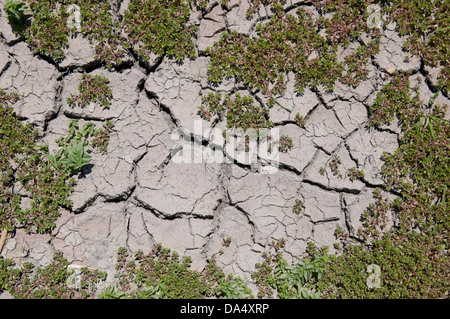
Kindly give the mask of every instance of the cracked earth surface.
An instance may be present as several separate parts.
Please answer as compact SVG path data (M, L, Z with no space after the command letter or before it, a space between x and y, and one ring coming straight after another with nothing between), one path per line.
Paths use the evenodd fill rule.
M77 180L71 209L63 211L51 235L26 234L21 228L8 239L2 253L4 257L20 262L30 261L40 267L50 263L55 250L60 250L70 263L88 266L108 272L105 288L114 279L117 248L126 247L133 252L141 248L147 254L156 242L193 258L193 269L201 270L214 254L225 272L241 276L253 289L251 274L271 240L286 239L284 254L288 262L293 262L304 255L308 240L329 247L333 253L334 231L338 225L355 236L364 209L374 201L372 191L384 182L380 176L382 152L393 152L397 149L400 131L396 123L378 130L365 128L369 107L382 87L388 83L385 75L395 70L412 71L411 84L421 80L420 95L426 102L434 94L431 89L433 82L425 81L420 59L411 57L406 64L402 44L404 40L395 31L395 25L389 25L383 33L379 52L371 61L369 78L354 88L337 83L333 92L307 89L301 96L295 92L293 74L288 74L286 91L278 100L293 111L288 111L275 105L270 110L270 116L276 128L293 139L293 147L288 153L280 153L278 171L273 174L262 174L259 164L231 163L175 163L172 150L180 143L172 137L175 130L180 129L203 142L196 146L207 151L212 142L203 132L208 128L224 128L223 123L203 121L197 111L201 101L200 91L238 92L243 90L230 79L213 88L205 80L210 60L204 53L226 29L253 35L257 24L266 20L271 11L263 9L249 21L244 15L250 4L244 0L230 1L226 9L216 4L204 16L194 11L190 20L199 26L196 42L197 58L177 63L165 57L143 63L131 55L119 71L110 71L95 62L95 52L81 35L71 39L63 62L57 66L33 54L24 42L13 35L4 15L0 17L0 87L9 88L20 93L23 102L14 107L19 118L38 126L51 153L57 150L55 139L67 135L70 119L100 123L106 120L116 121L106 154L93 153L91 163ZM70 108L66 102L67 97L74 93L84 71L109 78L113 96L110 108L104 109L98 105ZM332 173L329 164L335 154L341 159L342 179ZM365 178L351 182L345 172L352 167L364 170ZM291 212L297 198L304 202L304 212L298 215ZM305 128L297 126L294 119L296 112L306 118ZM449 104L441 92L435 101L439 104ZM294 9L303 2L291 0L285 5ZM223 239L232 237L232 243L224 249ZM194 123L201 123L203 130L198 136ZM125 0L115 13L120 15L126 5ZM257 94L255 100L263 105L265 98Z

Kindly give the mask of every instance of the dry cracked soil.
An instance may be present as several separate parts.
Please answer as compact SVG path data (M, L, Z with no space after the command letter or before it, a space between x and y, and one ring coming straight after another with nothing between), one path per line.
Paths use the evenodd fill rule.
M289 263L303 257L308 242L329 246L332 253L337 225L354 235L361 223L360 217L364 209L374 201L372 191L383 182L380 175L382 152L394 152L398 148L400 131L396 123L379 129L367 130L368 110L376 95L387 82L385 75L395 70L412 71L410 78L413 84L421 80L421 97L427 101L433 94L420 71L420 59L406 59L402 47L403 40L395 31L395 25L388 25L383 31L379 53L372 59L368 78L355 88L338 83L333 91L306 89L303 94L295 93L293 75L288 73L286 91L277 101L293 111L274 105L270 110L270 117L281 134L292 137L293 145L291 151L279 153L278 171L267 173L263 161L243 162L233 161L233 154L227 154L222 162L198 160L188 163L173 160L187 143L178 137L180 132L196 140L193 145L204 154L211 150L212 144L207 128L224 128L222 123L205 121L198 114L202 89L225 93L242 90L234 81L228 80L213 88L205 79L211 58L203 54L226 30L252 34L258 24L271 13L263 8L253 19L246 19L245 13L250 4L245 0L233 0L226 9L217 4L204 16L194 11L190 18L199 26L195 46L198 58L177 63L166 57L144 63L132 55L122 69L110 70L95 61L95 53L85 38L77 36L70 39L65 58L59 65L33 54L25 42L14 36L4 14L0 18L0 87L20 92L22 102L14 107L18 117L40 129L51 153L57 149L55 139L67 135L69 121L74 118L97 123L112 119L115 123L106 154L93 153L90 165L78 176L70 210L64 210L51 234L27 234L21 228L8 237L1 256L23 263L28 260L39 267L51 263L53 252L60 249L71 264L87 266L107 272L106 288L114 277L118 247L149 252L156 242L193 259L192 269L202 270L213 255L225 272L241 276L257 294L251 276L271 240L286 239L284 255ZM112 91L112 102L109 110L93 103L87 107L69 107L65 99L77 91L77 86L84 72L108 77ZM363 170L366 176L361 180L350 181L346 171L353 167ZM335 155L340 156L342 177L333 173L329 165ZM292 209L297 198L304 202L304 212L295 215ZM307 120L304 129L295 124L294 117L297 112ZM441 93L437 98L440 104L449 104ZM293 0L288 3L294 9L302 2ZM233 241L225 248L223 242L229 236ZM122 14L126 0L115 14ZM256 103L265 103L261 96Z

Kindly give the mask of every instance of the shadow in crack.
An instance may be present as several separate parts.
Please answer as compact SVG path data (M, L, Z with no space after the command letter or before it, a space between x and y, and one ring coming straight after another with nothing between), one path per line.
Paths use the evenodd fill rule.
M83 179L87 177L87 175L91 173L94 166L94 164L87 164L80 169L79 173L78 178Z

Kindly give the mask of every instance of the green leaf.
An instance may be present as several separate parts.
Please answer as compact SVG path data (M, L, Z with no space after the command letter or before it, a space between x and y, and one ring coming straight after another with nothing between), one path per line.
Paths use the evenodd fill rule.
M448 185L444 185L444 188L442 198L441 205L445 205L446 198L447 186Z
M104 292L103 292L99 295L99 299L121 299L124 297L125 293L120 291L114 284L112 284L106 288Z
M433 138L435 139L436 138L432 123L430 121L429 123L429 127Z

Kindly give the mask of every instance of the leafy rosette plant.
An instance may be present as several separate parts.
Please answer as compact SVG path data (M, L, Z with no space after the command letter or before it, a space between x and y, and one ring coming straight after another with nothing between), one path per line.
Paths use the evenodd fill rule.
M4 7L4 10L7 16L9 22L14 31L21 33L26 29L30 15L30 10L25 3L14 0L7 0Z

